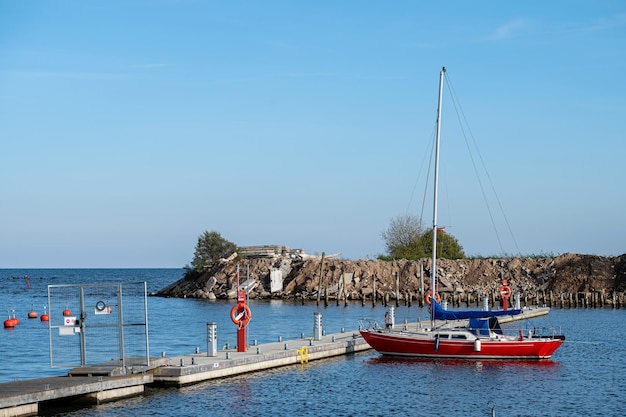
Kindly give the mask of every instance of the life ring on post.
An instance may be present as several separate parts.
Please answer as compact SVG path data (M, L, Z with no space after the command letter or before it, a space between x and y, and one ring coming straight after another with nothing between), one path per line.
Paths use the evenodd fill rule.
M504 297L508 297L511 295L511 291L509 287L507 285L503 285L500 289L499 292L500 296L504 298Z
M428 305L432 305L431 304L432 291L428 291L425 296L425 300ZM439 293L435 292L435 299L437 303L440 303L441 299Z
M238 303L237 305L233 306L230 313L230 316L233 323L239 326L243 326L247 325L250 320L252 315L249 306L243 303L244 312L242 317L238 318L237 312L240 306Z

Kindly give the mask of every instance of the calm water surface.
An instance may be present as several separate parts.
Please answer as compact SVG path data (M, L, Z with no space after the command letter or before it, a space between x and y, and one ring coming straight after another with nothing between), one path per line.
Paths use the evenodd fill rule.
M144 396L79 410L61 411L53 415L76 416L228 416L232 415L257 416L293 415L300 416L490 416L493 407L497 416L626 416L626 343L622 340L626 330L626 310L565 310L553 309L548 317L532 320L531 326L560 324L568 339L548 362L448 361L427 361L385 358L373 352L368 352L214 381L183 388L149 389ZM180 278L184 272L180 269L32 270L6 270L0 270L0 313L14 308L22 323L12 330L0 330L0 382L65 374L67 369L50 369L47 324L25 318L32 305L40 315L47 300L47 284L147 281L149 291L156 291ZM164 351L170 356L189 354L197 347L206 350L206 321L218 322L218 343L236 345L236 329L228 317L232 302L214 302L150 297L148 301L151 356L158 356ZM386 310L381 306L354 304L319 308L315 305L275 301L250 301L253 316L248 335L260 343L275 341L279 335L285 339L312 336L314 311L322 311L324 329L329 333L357 329L359 318L382 318ZM396 321L426 318L428 314L421 309L400 306L396 313ZM24 275L28 275L31 287L27 290Z

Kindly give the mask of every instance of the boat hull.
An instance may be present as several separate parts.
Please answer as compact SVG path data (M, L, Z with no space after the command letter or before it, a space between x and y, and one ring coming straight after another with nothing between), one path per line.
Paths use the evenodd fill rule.
M473 339L462 340L442 339L432 332L416 333L394 332L371 330L362 330L361 334L369 345L375 350L382 354L396 356L430 358L481 359L501 359L532 360L549 359L552 355L563 343L562 338L525 338L521 340L494 340L486 338L481 338L478 343Z

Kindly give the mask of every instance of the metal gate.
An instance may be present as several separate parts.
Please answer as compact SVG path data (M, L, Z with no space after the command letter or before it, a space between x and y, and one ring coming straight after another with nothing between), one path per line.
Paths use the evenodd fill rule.
M106 365L122 366L125 371L127 365L149 365L148 323L147 316L147 282L132 282L128 283L113 283L58 285L48 285L49 336L50 342L50 363L52 368L64 368L81 366Z

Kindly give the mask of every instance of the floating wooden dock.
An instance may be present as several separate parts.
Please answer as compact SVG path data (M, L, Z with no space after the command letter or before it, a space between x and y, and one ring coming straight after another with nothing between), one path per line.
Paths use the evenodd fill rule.
M219 350L216 357L209 357L206 352L172 358L173 366L167 366L156 369L153 374L155 385L181 386L198 383L208 380L252 372L289 365L301 364L310 361L348 354L371 349L357 331L348 333L339 333L322 336L318 342L312 339L299 339L269 343L256 346L249 346L246 352L238 352L234 350Z
M142 394L146 386L184 386L214 379L285 366L301 364L316 360L354 353L371 349L357 330L320 336L320 341L312 338L302 338L248 346L247 352L237 352L234 348L217 351L216 356L208 356L208 352L200 352L168 358L151 358L149 367L128 366L124 369L112 363L74 369L69 372L68 376L41 378L28 380L0 383L0 417L37 415L50 406L62 400L64 406L74 406L95 405L105 402ZM517 321L547 315L550 308L528 309L518 316L499 317L501 322ZM396 327L403 326L408 330L420 327L424 322L397 324Z

